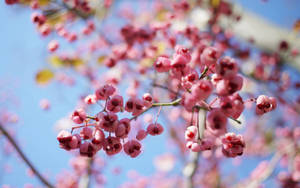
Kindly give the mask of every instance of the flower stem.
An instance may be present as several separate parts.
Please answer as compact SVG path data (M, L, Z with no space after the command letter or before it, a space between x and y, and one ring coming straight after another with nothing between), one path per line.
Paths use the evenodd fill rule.
M134 120L136 119L143 114L148 111L152 108L154 107L169 106L176 106L180 104L181 98L179 98L171 102L167 103L153 103L152 106L151 106L142 112L138 115L135 116L130 119L130 120Z

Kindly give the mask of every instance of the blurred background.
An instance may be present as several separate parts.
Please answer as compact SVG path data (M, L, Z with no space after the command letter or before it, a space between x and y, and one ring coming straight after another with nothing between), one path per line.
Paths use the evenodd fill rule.
M49 37L45 39L38 35L35 28L30 19L32 11L16 6L7 6L4 1L0 1L0 23L1 23L0 36L0 114L5 108L7 113L17 114L18 118L18 122L12 125L15 129L14 133L19 143L23 148L25 153L38 169L50 179L54 182L56 175L62 172L66 169L70 169L70 159L72 155L59 148L56 138L57 134L55 127L59 120L69 115L75 107L78 98L82 93L82 91L90 92L86 80L80 77L76 79L76 87L71 87L51 83L45 87L36 84L35 76L37 71L48 66L47 61L48 56L47 45L50 40ZM123 154L116 156L110 157L102 170L105 175L106 187L116 187L128 180L128 172L134 173L135 171L144 176L149 176L155 173L159 168L154 162L157 156L162 155L178 155L177 151L169 145L168 141L167 134L163 134L154 139L146 139L144 142L144 151L138 158L134 159L128 157ZM241 5L243 10L252 12L261 16L280 27L289 29L291 30L296 20L300 18L300 1L296 0L236 0L235 2ZM22 187L27 184L31 184L35 187L41 186L39 181L30 175L28 167L23 164L15 152L11 152L11 148L7 147L6 141L1 138L0 143L2 148L0 151L0 186L9 185L13 187ZM249 175L256 165L263 159L269 159L269 157L259 159L255 158L246 161L247 165L243 163L233 171L238 171L237 176L242 179ZM137 5L138 1L132 0L116 1L111 10L111 15L126 3L134 9ZM48 111L42 110L39 103L42 99L50 100L51 106ZM231 171L234 160L227 159L223 168L224 173ZM172 173L179 175L183 164L175 160ZM272 179L265 183L268 185L275 185ZM102 152L98 152L105 159L109 158ZM5 115L4 112L0 115Z

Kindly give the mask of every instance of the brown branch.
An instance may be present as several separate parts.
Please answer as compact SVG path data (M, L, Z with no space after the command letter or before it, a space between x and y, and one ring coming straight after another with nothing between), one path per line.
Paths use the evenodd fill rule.
M22 159L26 164L32 171L42 183L46 186L50 188L54 188L54 186L44 177L43 176L33 165L26 156L18 145L14 139L7 131L1 123L0 125L0 130L7 139L15 149Z

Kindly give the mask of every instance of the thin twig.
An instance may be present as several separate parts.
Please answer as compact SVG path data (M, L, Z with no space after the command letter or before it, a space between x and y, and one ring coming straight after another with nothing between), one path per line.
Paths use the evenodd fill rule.
M207 73L209 69L210 68L206 67L205 68L201 75L199 79L201 79L205 78Z
M155 87L167 90L172 93L177 95L179 93L177 92L172 90L166 86L161 85L156 83L153 83L152 86Z
M54 186L44 177L43 176L33 165L26 156L18 145L14 139L7 131L1 123L0 126L0 130L3 134L8 140L15 149L22 159L37 177L44 185L50 188L54 188Z
M138 115L135 116L130 119L130 120L134 120L136 119L143 114L148 111L152 108L154 107L167 106L176 106L180 104L181 98L179 98L171 102L163 103L153 103L152 106L151 106L142 112Z

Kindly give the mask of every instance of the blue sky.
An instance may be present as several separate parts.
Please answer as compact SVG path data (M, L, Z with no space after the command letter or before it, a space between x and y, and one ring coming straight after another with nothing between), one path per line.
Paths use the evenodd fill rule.
M77 97L85 86L74 87L62 87L55 84L51 84L46 87L41 87L36 84L34 78L35 73L40 69L46 66L46 62L47 52L46 48L49 38L45 40L40 37L30 19L31 11L16 6L8 7L3 0L0 3L0 22L2 26L0 30L0 81L7 84L0 84L0 92L12 90L20 105L12 104L8 104L8 108L17 113L20 117L20 122L16 125L17 135L20 145L24 146L24 151L37 168L50 175L52 181L55 179L54 175L68 167L68 163L70 156L67 152L59 149L56 137L56 133L53 128L55 122L73 110ZM300 18L300 13L298 8L300 7L300 1L296 0L271 0L267 3L264 3L260 0L235 0L242 4L245 8L253 11L282 26L291 28L295 20ZM135 169L145 175L151 174L154 170L152 163L152 159L156 154L163 153L166 147L165 136L161 136L156 139L148 139L145 143L145 152L138 159L131 159L126 156L118 156L109 161L108 168L110 169L115 166L121 166L126 169ZM0 156L0 170L4 165L9 164L12 168L12 172L7 174L0 173L0 184L9 184L17 187L21 187L26 183L31 183L35 185L39 185L38 181L34 178L26 176L27 167L13 156L8 158L1 153ZM39 101L44 98L51 100L52 109L48 112L42 111L39 106ZM109 169L107 172L108 180L114 179L113 184L109 184L111 188L124 181L125 175L122 175L118 178L113 177ZM252 169L251 166L247 166L243 172L246 174Z

